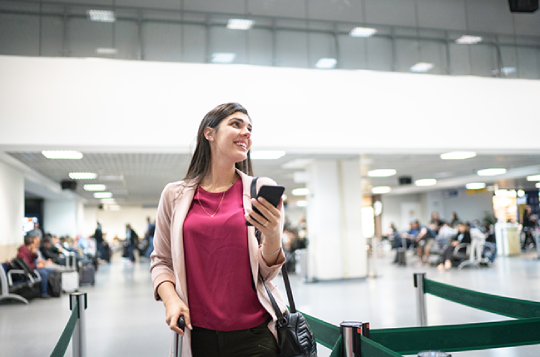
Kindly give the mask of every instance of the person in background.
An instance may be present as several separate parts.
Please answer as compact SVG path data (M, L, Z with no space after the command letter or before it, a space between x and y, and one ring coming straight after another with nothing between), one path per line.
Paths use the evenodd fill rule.
M525 234L525 236L521 247L522 251L526 251L531 243L535 246L533 247L536 248L536 242L533 236L534 229L536 228L536 222L531 219L531 207L527 205L524 210L521 221L522 229Z
M34 228L35 234L37 234L41 239L43 236L43 232L41 228L40 229L40 225L38 221L34 222Z
M41 292L41 297L45 299L50 298L47 291L48 283L48 275L54 271L45 267L45 261L38 259L38 254L37 254L39 243L37 243L40 236L40 232L33 230L27 233L24 238L24 244L18 250L17 258L23 259L30 267L38 272L41 278L40 286Z
M133 263L135 262L135 257L134 252L137 248L138 246L139 238L138 234L134 231L129 223L127 224L126 225L126 239L128 246L128 256L129 260Z
M442 221L439 216L439 213L435 211L433 213L432 211L430 223L431 227L430 228L436 233L438 233L438 231L441 225L442 225Z
M44 235L39 249L45 260L49 259L53 262L60 265L66 265L66 257L62 253L62 248L57 246L53 244L52 237L49 233Z
M106 241L104 240L101 222L99 219L97 222L97 226L94 233L94 238L96 242L97 253L99 259L107 260L107 255L105 250L108 249L108 245Z
M454 228L459 224L459 218L456 212L452 212L450 222L450 226Z
M447 246L442 256L440 264L438 266L438 270L449 270L452 266L452 259L454 250L457 245L461 243L471 243L470 225L468 222L464 223L460 222L458 225L458 235L451 240Z
M433 230L426 226L422 226L418 220L414 222L414 228L420 233L415 237L415 241L417 245L417 253L420 258L423 262L429 263L430 250L432 246L435 241L436 234Z
M151 254L154 248L153 246L153 242L155 231L155 219L153 223L150 217L147 217L147 231L145 234L148 240L148 247L145 253L145 257L150 258L150 254Z

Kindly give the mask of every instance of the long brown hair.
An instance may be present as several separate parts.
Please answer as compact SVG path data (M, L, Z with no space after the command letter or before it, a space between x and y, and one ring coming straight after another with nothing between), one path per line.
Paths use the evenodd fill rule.
M217 106L205 115L201 122L198 130L196 147L194 152L186 175L184 180L193 180L196 184L200 183L207 173L211 163L211 151L209 142L204 135L204 131L206 127L210 127L217 132L219 124L227 117L235 113L240 112L249 115L246 109L238 103L226 103ZM235 167L248 175L253 176L253 170L249 151L248 151L246 160L236 163Z

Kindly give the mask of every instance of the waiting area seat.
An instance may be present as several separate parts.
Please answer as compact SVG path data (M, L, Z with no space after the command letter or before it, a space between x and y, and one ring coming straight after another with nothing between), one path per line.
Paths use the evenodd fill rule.
M31 297L35 297L39 296L39 285L41 278L36 271L37 276L33 277L22 269L12 269L8 263L2 263L2 269L0 269L0 282L1 286L0 301L5 300L17 300L27 304L29 303L28 299L20 295L21 294Z

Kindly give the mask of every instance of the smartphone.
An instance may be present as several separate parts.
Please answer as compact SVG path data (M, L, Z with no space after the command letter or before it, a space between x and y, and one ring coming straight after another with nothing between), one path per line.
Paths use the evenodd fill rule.
M282 186L274 186L264 185L260 187L257 197L262 197L264 198L275 207L277 207L284 192L285 188ZM257 208L253 207L253 211L261 215ZM253 225L247 221L246 221L247 227Z

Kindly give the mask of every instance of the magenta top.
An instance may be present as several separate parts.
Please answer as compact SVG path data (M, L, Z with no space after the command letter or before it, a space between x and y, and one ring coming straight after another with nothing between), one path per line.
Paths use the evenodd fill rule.
M198 187L183 225L183 234L186 265L186 272L189 307L192 325L203 328L221 331L230 331L248 329L260 325L270 317L261 304L254 289L248 249L247 230L245 223L242 194L243 196L242 180L238 180L224 193L212 193ZM210 216L217 211L214 217Z

